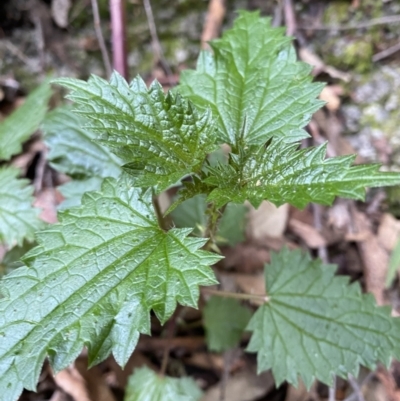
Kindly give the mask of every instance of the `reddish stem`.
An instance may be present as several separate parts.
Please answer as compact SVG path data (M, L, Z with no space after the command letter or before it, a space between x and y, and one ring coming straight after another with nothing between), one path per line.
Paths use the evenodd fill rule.
M113 62L113 68L121 74L124 78L128 80L127 52L126 51L126 34L125 11L125 0L110 0L111 27L112 33Z

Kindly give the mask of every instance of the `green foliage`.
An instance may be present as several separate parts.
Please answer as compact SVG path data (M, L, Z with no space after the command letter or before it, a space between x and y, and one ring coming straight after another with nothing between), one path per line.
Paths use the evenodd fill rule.
M52 93L50 87L46 82L43 85L39 87L28 96L23 105L14 112L0 124L0 160L9 160L14 155L20 152L22 148L21 145L25 141L38 129L40 124L46 113L49 99Z
M265 267L265 279L267 294L270 299L255 312L247 328L253 332L247 351L257 352L258 371L272 369L277 386L285 380L297 386L299 375L309 388L315 378L330 385L334 374L347 378L348 373L358 376L359 363L374 370L376 361L388 364L394 352L398 355L399 340L398 320L394 321L390 315L390 307L378 307L372 295L363 295L358 284L349 285L347 277L334 276L336 267L332 265L325 265L298 250L290 251L284 248L279 254L272 253L270 265Z
M133 375L130 376L128 385L127 386L124 401L196 401L200 400L202 393L194 381L190 378L181 378L161 377L147 367L143 367L134 371Z
M176 227L195 227L193 233L198 236L204 236L206 230L207 220L207 216L206 212L207 208L206 197L205 195L200 194L181 203L172 211L171 216ZM223 214L217 231L216 240L221 245L227 244L233 246L240 242L244 241L245 237L244 235L247 209L244 205L234 204L228 204Z
M95 139L96 135L89 130L84 128L85 119L70 110L70 107L63 106L56 109L47 114L43 122L42 126L45 136L45 142L50 150L48 158L55 169L68 175L75 178L108 177L112 177L116 178L121 174L120 160L106 148L100 145Z
M362 200L366 187L400 184L400 174L380 172L377 165L351 166L354 156L325 159L325 146L299 150L297 141L307 135L303 128L322 103L316 99L322 85L311 82L310 67L296 61L295 51L282 29L272 29L269 19L259 18L258 13L241 13L232 30L212 43L213 53L201 52L197 70L184 72L178 90L165 95L160 85L154 81L149 90L139 76L129 84L115 72L109 83L94 75L87 82L61 78L57 82L71 89L70 98L76 102L78 116L63 108L50 113L44 125L52 165L75 179L61 189L68 199L57 223L36 235L38 245L22 259L25 264L0 280L0 401L15 401L24 387L34 389L46 355L56 372L70 364L86 345L90 364L98 363L112 353L119 364L124 365L135 347L140 333L150 334L150 312L154 312L162 324L173 314L177 304L196 307L200 286L217 283L210 267L221 258L200 248L216 249L215 242L223 237L233 244L241 239L231 216L237 214L239 223L243 221L245 208L227 203L249 201L257 207L264 198L278 205L288 203L301 208L310 202L330 204L336 196ZM247 328L253 332L248 349L258 353L259 371L271 368L278 384L285 380L295 384L300 376L307 385L315 378L329 384L333 375L357 374L360 364L373 368L376 362L388 363L392 356L400 357L400 319L391 318L388 308L377 308L371 296L362 295L358 285L348 285L348 279L334 276L334 269L299 252L286 250L274 255L265 273L268 299L251 318ZM32 190L13 168L0 168L0 240L10 245L33 239L33 231L39 228L38 212L31 208ZM236 344L250 315L236 301L212 299L204 312L210 349L225 349ZM133 376L128 400L195 400L201 395L184 379L160 378L147 369L140 369ZM183 180L183 189L172 207L175 224L186 228L163 229L154 211L152 196ZM48 89L40 89L42 102L35 109L30 130L20 128L14 139L11 129L0 131L7 140L3 157L7 159L20 148L20 143L41 121ZM223 141L229 145L230 153L217 150ZM190 236L196 224L196 235L209 235L211 239ZM27 108L26 116L31 115L33 108Z
M186 101L179 96L170 93L165 96L162 88L156 80L148 90L141 77L135 78L130 85L115 71L109 83L99 77L93 76L86 82L73 79L59 79L55 81L73 90L69 97L81 107L77 111L88 119L88 128L100 136L100 142L107 146L125 162L124 169L136 177L135 185L139 187L155 186L159 192L174 184L187 175L200 172L204 160L207 154L215 149L215 129L209 112L200 114Z
M282 140L274 140L267 148L262 147L252 155L240 153L240 155L230 154L230 164L220 164L215 167L208 167L209 174L202 184L207 184L210 192L207 201L214 202L219 208L230 201L241 203L248 199L256 208L265 199L279 206L285 203L289 203L299 208L304 208L310 202L330 205L337 196L352 199L363 200L365 196L365 186L384 186L400 184L400 177L399 173L380 172L377 164L350 166L354 160L354 155L329 158L325 160L326 144L319 147L297 150L298 143L287 144Z
M81 206L59 214L60 223L37 234L37 240L39 245L24 257L27 267L22 267L2 279L0 290L4 297L0 302L0 353L1 401L8 401L16 399L23 387L34 390L46 354L56 372L64 368L74 360L85 344L88 348L90 364L101 362L112 352L119 364L124 365L134 349L140 333L150 334L150 313L152 309L163 324L175 310L177 302L196 308L200 285L210 285L216 282L212 271L208 266L214 264L221 257L199 250L207 239L188 238L191 229L173 229L166 233L160 229L153 211L150 194L130 186L128 180L124 178L118 181L107 179L103 183L101 192L85 193Z
M121 173L121 160L108 149L102 146L95 141L96 135L91 131L84 127L86 119L78 114L72 112L70 107L65 106L58 108L47 114L43 122L42 127L45 137L45 142L49 149L48 158L53 168L72 177L73 181L66 183L58 188L65 199L58 208L61 210L80 205L82 196L85 192L99 190L104 177L110 177L117 178Z
M246 146L263 144L272 137L283 137L291 141L301 139L309 135L302 129L310 120L313 113L324 103L316 99L323 85L317 83L312 83L311 68L308 64L297 62L295 50L291 44L291 38L284 35L286 28L272 28L270 18L260 18L258 13L241 12L232 29L225 32L222 38L211 42L213 53L202 51L195 71L191 70L182 71L180 83L176 90L189 99L202 110L210 108L217 119L218 142L229 144L235 152Z
M4 167L0 169L0 242L10 247L14 246L15 244L22 245L24 239L29 241L33 241L35 231L39 230L43 224L38 217L39 210L32 207L32 199L33 187L27 184L29 180L17 178L20 173L18 169L11 167Z
M229 298L222 298L214 296L209 299L203 312L205 329L207 334L207 345L210 350L218 352L225 351L235 347L239 344L242 334L250 319L252 314L249 309L241 305L238 300Z

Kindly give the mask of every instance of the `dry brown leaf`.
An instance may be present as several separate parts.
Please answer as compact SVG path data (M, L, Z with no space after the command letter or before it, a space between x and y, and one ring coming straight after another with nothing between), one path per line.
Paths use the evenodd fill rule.
M380 224L378 230L378 238L380 243L388 252L392 252L395 247L400 236L400 221L395 218L390 214L387 213L382 216Z
M141 351L158 351L164 349L168 345L171 350L182 349L188 351L193 351L206 346L204 336L197 336L175 337L171 339L166 338L142 336L136 348Z
M225 400L230 401L253 401L265 395L274 388L275 384L272 375L269 371L258 375L254 367L248 367L241 372L228 378L226 385L225 396ZM201 399L201 401L220 401L220 393L221 389L220 384L216 384L209 389Z
M312 249L315 249L319 247L326 246L327 242L324 237L320 234L316 228L312 226L302 222L296 219L291 218L289 221L289 227L292 232L302 239L307 246Z
M88 390L86 386L85 380L79 372L74 366L71 366L63 370L54 376L54 379L58 387L62 389L66 393L73 397L74 401L95 401L90 398Z
M315 392L315 388L314 390L315 382L314 384L310 390L308 392L304 384L300 379L297 387L291 386L293 385L288 385L285 401L306 401L315 400L314 394Z
M193 354L189 357L184 359L185 364L191 365L203 369L212 370L216 370L220 372L224 371L224 366L225 362L223 354L218 354L206 352L198 352ZM245 367L245 362L236 356L231 364L230 364L229 368L230 374Z
M388 254L381 244L377 236L372 232L370 222L365 214L353 208L352 212L354 228L358 232L364 233L365 238L358 241L357 244L363 262L366 287L367 291L372 293L379 305L383 305L385 301L384 295L385 283L387 273L389 258Z
M83 378L86 384L88 394L91 401L116 401L115 397L107 385L104 379L101 371L99 366L95 366L88 370L87 367L88 366L87 357L82 355L76 360L75 365L76 369Z
M72 4L71 5L71 0L52 0L51 9L51 14L54 21L59 27L63 28L67 28L68 24L68 14Z
M379 379L382 385L380 386L375 384L374 388L366 392L365 397L366 401L400 401L400 390L397 386L395 378L394 379L393 374L383 367L379 367L376 373L376 375ZM398 364L398 362L394 362L394 365Z
M250 294L261 295L265 295L266 291L265 285L265 281L264 272L256 275L240 274L233 274L236 284L239 289L245 293ZM250 302L256 305L260 305L264 302L260 299L260 300L255 299L251 299Z
M47 223L53 224L57 222L57 206L59 202L57 193L55 188L44 188L36 197L34 202L34 206L42 210L39 216L41 220L45 221Z
M247 215L247 226L246 233L249 240L254 240L258 242L262 242L264 238L281 238L286 228L287 221L288 219L289 205L285 204L278 208L270 202L266 201L263 201L257 210L248 203L247 204L249 211Z
M226 258L221 261L222 266L226 269L230 269L235 268L235 270L244 273L253 273L262 270L265 263L268 263L270 259L270 255L268 250L261 246L245 243L236 245L234 248L226 248L223 253Z
M335 85L326 85L322 90L319 97L322 100L326 102L325 108L326 107L331 111L336 111L340 108L341 103L339 95L337 88L339 86Z

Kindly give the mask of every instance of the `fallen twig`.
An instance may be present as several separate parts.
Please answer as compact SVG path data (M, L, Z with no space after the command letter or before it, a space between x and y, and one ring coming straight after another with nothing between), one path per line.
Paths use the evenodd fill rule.
M394 15L392 16L388 16L372 19L368 21L355 24L344 25L320 26L313 26L315 27L307 26L297 26L297 29L302 30L318 30L322 31L335 30L349 30L367 28L374 26L379 25L391 24L400 23L400 15Z
M377 53L372 57L372 61L375 62L379 61L385 58L390 56L399 51L400 51L400 42L382 51Z
M172 76L172 72L170 67L165 58L158 36L151 5L150 0L143 0L143 3L146 14L152 41L153 52L155 57L155 63L160 62L164 70L168 77ZM170 82L172 87L174 83Z
M110 60L102 32L101 25L99 10L97 0L91 0L92 8L93 12L94 26L96 35L100 48L107 76L108 78L112 73L112 69L111 65Z

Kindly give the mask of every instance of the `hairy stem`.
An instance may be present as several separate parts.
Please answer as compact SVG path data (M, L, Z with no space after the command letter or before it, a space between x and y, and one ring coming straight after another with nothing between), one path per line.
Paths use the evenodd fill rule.
M214 203L210 203L207 208L206 213L208 216L208 220L206 228L204 233L204 237L208 237L209 239L205 246L205 249L209 250L213 249L217 249L216 242L216 234L220 220L224 212L227 205L217 209Z

